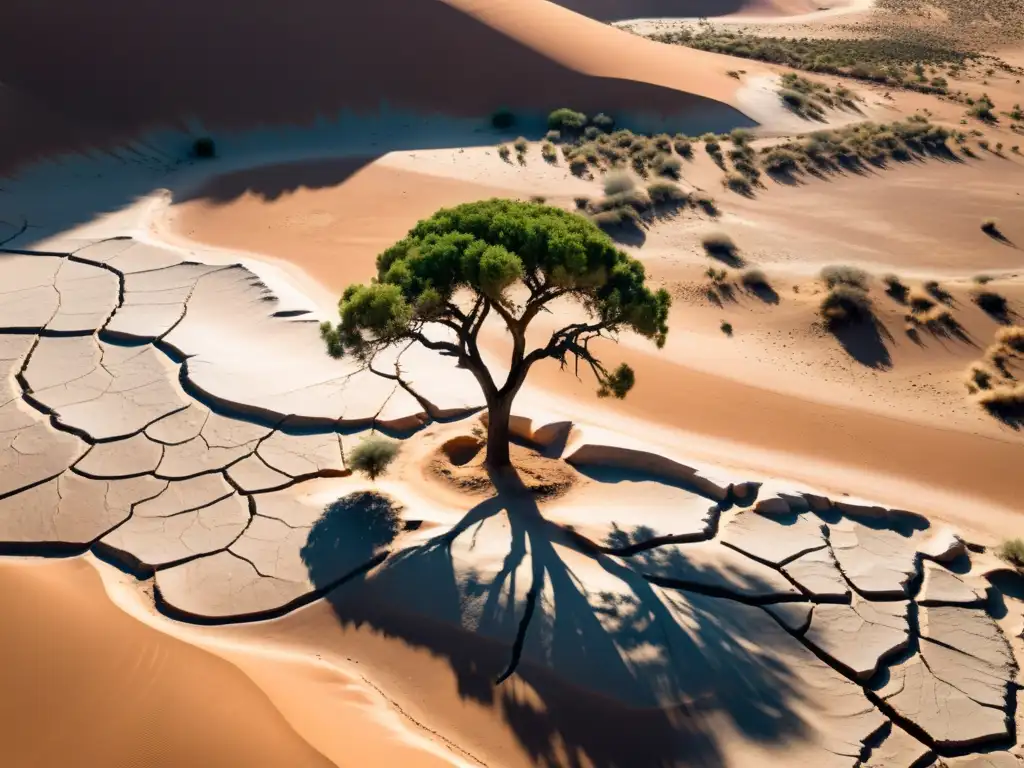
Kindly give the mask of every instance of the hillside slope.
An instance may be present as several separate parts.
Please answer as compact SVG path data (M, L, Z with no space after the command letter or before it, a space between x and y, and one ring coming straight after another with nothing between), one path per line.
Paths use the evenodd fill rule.
M482 118L501 105L539 113L570 101L579 109L667 114L716 113L727 125L751 122L726 104L736 87L724 74L726 61L717 55L659 45L630 35L541 0L524 0L511 4L497 0L381 0L371 3L341 3L330 0L298 0L285 4L264 0L102 0L102 7L63 0L9 0L0 9L0 26L15 31L0 50L0 174L37 157L93 146L104 147L151 130L197 120L213 132L267 125L306 124L347 110L363 114L387 106L431 114Z

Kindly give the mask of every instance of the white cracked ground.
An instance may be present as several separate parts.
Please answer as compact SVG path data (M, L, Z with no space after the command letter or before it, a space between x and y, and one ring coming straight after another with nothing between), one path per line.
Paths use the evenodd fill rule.
M984 582L961 538L915 514L832 500L789 488L720 481L666 458L610 445L586 431L555 453L592 481L573 501L539 506L527 498L497 496L466 511L437 511L417 498L387 497L355 485L337 499L326 479L347 477L346 448L371 427L408 435L436 419L466 417L479 408L466 374L444 360L402 350L373 370L325 357L314 321L288 309L245 267L185 263L172 251L121 238L56 244L46 252L4 251L0 261L0 554L70 556L88 550L155 584L157 607L177 620L222 623L275 617L316 599L328 599L342 624L369 624L385 633L430 646L420 621L458 628L497 643L503 660L495 678L558 675L589 690L639 708L715 707L754 741L804 741L808 764L840 766L1015 765L1018 660L987 606ZM559 429L525 427L541 444ZM424 365L451 367L441 376L416 376Z

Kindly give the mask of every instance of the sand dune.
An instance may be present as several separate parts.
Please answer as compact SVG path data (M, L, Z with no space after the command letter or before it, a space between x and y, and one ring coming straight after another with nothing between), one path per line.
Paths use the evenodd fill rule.
M0 705L0 732L6 765L23 768L65 765L86 766L215 766L264 765L327 768L333 764L299 737L261 690L237 668L211 654L140 623L110 603L94 570L83 562L4 562L0 562L0 613L5 617L0 631L0 686L4 691Z
M103 12L61 0L13 0L0 9L0 25L21 31L0 52L3 108L0 124L0 172L55 152L111 145L151 130L198 122L214 133L262 125L308 124L344 111L375 112L384 104L424 113L485 118L501 105L539 114L560 106L571 93L574 107L586 110L699 116L705 122L750 123L727 104L733 89L715 55L657 45L540 0L502 1L391 0L358 4L313 0L292 3L185 0L171 4L130 0L107 0ZM383 45L378 31L387 30Z
M811 12L827 7L834 7L849 4L850 0L834 0L827 2L811 0L551 0L558 4L583 15L604 21L619 21L631 19L659 18L714 17L731 15L774 16L788 16Z

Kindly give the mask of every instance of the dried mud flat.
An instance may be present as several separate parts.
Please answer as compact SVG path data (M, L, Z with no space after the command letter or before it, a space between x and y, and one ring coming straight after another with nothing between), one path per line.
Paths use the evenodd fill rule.
M0 167L27 169L0 189L0 737L5 766L59 766L569 766L573 768L795 766L1009 768L1024 766L1019 709L1024 577L994 556L995 544L1020 530L1021 433L984 415L964 394L963 369L1021 308L1021 166L1006 119L984 127L995 150L764 182L748 197L722 190L722 170L700 146L678 181L690 192L714 189L722 211L667 217L626 245L677 298L669 343L657 356L624 343L617 352L640 372L636 392L613 410L569 374L539 366L512 419L525 487L492 489L481 468L480 390L467 372L421 348L394 349L369 367L325 356L317 325L343 285L372 275L374 255L438 207L491 196L540 197L566 208L601 192L600 173L579 179L560 161L499 161L483 114L500 103L533 113L554 106L680 115L701 131L761 123L766 142L816 127L779 106L776 67L642 40L597 22L647 15L747 14L769 35L763 16L809 15L805 29L893 34L886 24L915 15L910 31L960 28L964 45L1002 45L1020 38L1018 0L971 5L886 0L870 13L856 3L773 0L727 3L602 0L369 4L354 10L307 0L296 13L317 29L282 41L275 10L207 16L208 47L184 58L195 11L189 2L162 9L159 25L140 4L116 2L121 33L99 48L91 14L74 15L70 34L20 35L4 50ZM873 355L820 329L821 268L840 261L869 268L879 324ZM916 290L935 278L963 335L899 335L909 307L883 297L879 277L891 268ZM936 123L956 125L964 104L854 84L871 97L830 121L897 120L926 111ZM736 239L744 266L767 272L770 293L709 285L702 236L723 231ZM177 160L191 137L138 138L185 115L209 121L224 137L224 158ZM399 462L375 484L352 475L349 451L370 432L402 441ZM397 18L391 44L433 64L414 73L379 60L372 30ZM302 124L341 108L374 109L383 97L399 112L268 134L253 126ZM973 275L983 272L1011 309L1001 321L975 306ZM68 148L118 145L126 136L138 141L111 154L24 166ZM88 49L96 66L69 92L62 67ZM365 78L338 79L337 48L367 67ZM1000 71L989 88L1004 109L1020 84ZM482 347L500 361L508 341L488 327ZM15 27L30 31L40 9L14 5ZM977 223L998 214L1006 239L984 236ZM484 90L474 77L501 71ZM443 104L449 119L422 118Z
M88 551L152 584L156 610L180 621L202 624L301 619L304 605L330 611L339 628L362 628L447 660L462 687L498 691L500 728L551 764L567 749L599 765L682 763L713 766L753 758L764 764L911 765L937 755L957 766L977 751L1001 765L1016 742L1017 662L1006 622L997 621L1007 578L990 557L971 553L957 533L922 516L699 468L590 427L520 425L521 435L580 477L579 487L549 502L506 491L479 502L429 503L406 482L372 489L348 476L344 450L360 429L423 427L408 441L411 454L466 431L466 422L433 423L476 408L472 402L431 400L412 385L388 379L350 389L353 378L379 376L369 370L322 370L316 326L289 312L244 268L182 263L172 252L121 238L1 256L3 397L0 541L6 555L73 557ZM592 728L516 715L523 689L557 710L568 688L599 705L605 718L643 712L639 727L654 738L644 749L623 740L620 753ZM277 339L291 352L289 385L241 365L257 363L245 339L265 350ZM431 723L471 755L482 749L451 723ZM471 637L487 652L465 651ZM400 369L415 381L417 367Z

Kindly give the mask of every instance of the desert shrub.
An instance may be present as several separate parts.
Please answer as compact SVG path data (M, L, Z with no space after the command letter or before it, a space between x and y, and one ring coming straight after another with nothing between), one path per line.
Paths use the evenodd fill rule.
M926 292L938 301L945 303L952 301L952 296L941 285L937 280L930 280L923 283L923 287Z
M835 284L821 301L819 308L819 312L829 329L836 329L845 325L865 322L873 318L873 309L871 300L866 291L853 285L845 284Z
M632 190L636 187L636 178L626 171L614 170L606 174L603 183L604 193L609 196L618 194Z
M586 140L592 141L597 139L601 135L601 131L595 126L591 125L592 126L587 126L584 130L583 135Z
M909 292L908 303L912 311L916 313L924 313L929 311L935 307L936 303L932 296L926 292L918 290L913 290Z
M723 283L727 278L728 274L728 270L724 269L717 269L711 265L705 272L705 276L716 283Z
M762 165L769 173L778 174L789 174L798 170L799 166L797 161L798 157L795 152L782 148L773 148L760 157Z
M718 216L719 210L716 201L708 194L704 192L698 192L692 196L693 203L701 208L708 216Z
M887 274L881 279L886 286L886 293L895 300L901 303L906 303L909 289L900 279L897 275L891 274Z
M782 102L793 111L799 114L803 114L807 109L809 103L807 97L803 94L793 90L784 88L779 91L779 95Z
M741 277L741 283L750 290L766 289L770 288L770 284L764 272L759 269L754 268L744 271Z
M681 204L687 201L688 197L687 193L674 183L663 180L658 180L647 185L647 192L650 199L655 205L668 205Z
M733 172L728 172L722 180L723 185L735 192L745 195L752 195L753 191L753 186L750 179L741 173Z
M491 123L494 128L500 130L505 130L513 126L516 121L515 115L509 109L500 109L491 115Z
M216 153L216 148L214 140L209 137L201 137L194 141L192 149L193 155L198 158L205 159L213 158Z
M1024 540L1018 538L1005 541L996 548L996 556L1019 569L1024 567Z
M581 132L587 123L587 118L585 114L566 108L561 108L550 113L548 117L548 127L550 129L572 134Z
M737 79L740 79L740 74L738 71L734 70L728 70L726 73L727 76Z
M511 151L507 145L500 145L497 149L497 153L502 160L509 161L511 155Z
M705 149L709 155L721 155L721 146L716 136L709 139L705 139Z
M623 207L600 211L591 216L591 220L599 227L605 230L613 230L621 228L628 225L636 225L639 221L639 217L635 210L627 205Z
M682 161L676 156L669 154L661 154L656 157L653 165L655 171L658 175L676 179L680 176L682 165Z
M980 392L977 397L978 403L993 416L1016 425L1024 424L1024 384L1018 384L996 387Z
M1000 319L1007 317L1009 309L1007 299L999 294L992 291L979 291L973 294L973 300L983 311L992 316Z
M975 363L968 368L965 379L965 384L968 390L971 394L975 394L980 390L986 390L991 388L995 374L989 369L982 365Z
M995 337L996 343L1000 345L1004 348L1018 354L1024 354L1024 326L1009 326L1011 327L1002 328L997 331Z
M630 208L639 214L645 213L652 207L652 201L645 189L637 188L632 188L623 191L608 195L596 201L591 202L590 207L592 211L599 212L624 208Z
M660 134L653 137L652 141L657 149L662 152L671 152L672 146L672 138L666 134Z
M549 130L545 135L545 140L552 143L557 143L561 141L561 132L557 130Z
M380 436L369 436L356 445L346 458L346 464L350 469L363 473L371 480L375 480L381 475L385 473L388 467L395 459L400 451L400 443Z
M674 143L674 149L680 156L688 159L692 158L693 154L692 142L686 138L677 138Z
M995 106L987 94L983 94L980 98L973 103L968 110L968 115L986 122L994 122L996 117L993 111Z
M589 165L585 157L574 155L569 160L569 168L572 175L581 176L587 171Z
M979 274L972 278L973 282L980 285L984 285L992 281L993 278L991 276L983 274Z
M737 145L746 145L752 139L753 135L750 130L742 128L736 128L731 131L729 135L732 142Z
M557 151L553 144L546 142L542 145L541 152L542 158L549 163L556 163L558 155Z
M826 266L821 272L821 277L827 288L831 289L840 286L846 286L853 287L865 292L868 290L868 273L859 268L842 265Z
M726 335L732 337L734 330L732 324L726 321L723 321L720 326L720 330Z
M980 225L983 232L991 237L998 238L1002 237L1002 235L998 225L998 220L991 218L985 218Z
M574 198L575 207L579 210L586 210L590 203L590 198L583 196L578 197Z
M609 132L614 128L615 120L610 116L604 113L600 113L592 119L592 124L600 130L604 132Z
M702 237L701 242L703 248L708 255L717 258L728 261L734 261L738 260L738 249L731 237L724 233L717 232L715 233L710 233Z
M513 145L517 153L521 155L526 153L529 147L529 141L524 137L520 136L515 141Z

